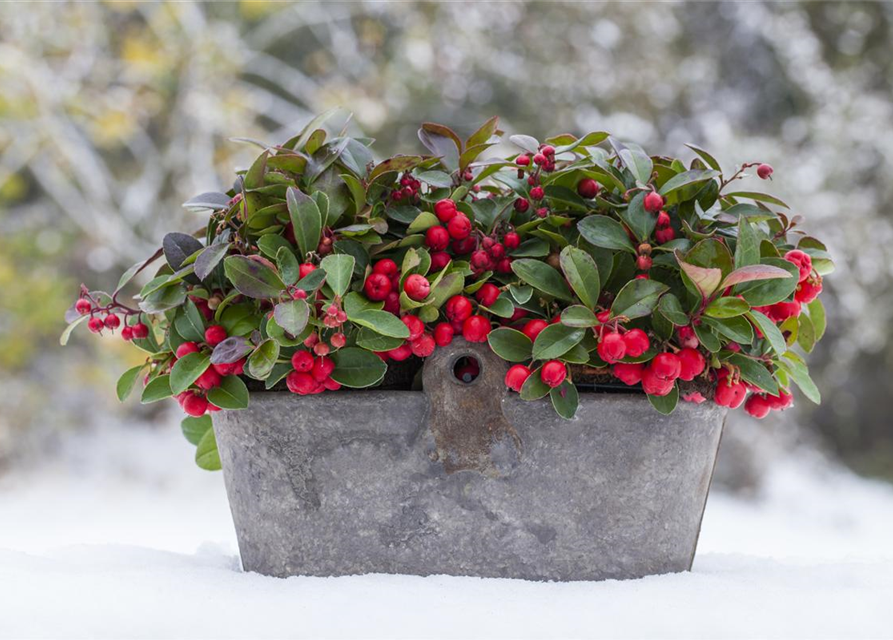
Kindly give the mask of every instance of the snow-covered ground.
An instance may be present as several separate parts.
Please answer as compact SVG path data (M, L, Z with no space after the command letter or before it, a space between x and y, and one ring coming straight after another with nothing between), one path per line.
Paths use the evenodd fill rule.
M748 501L714 491L710 496L694 571L625 582L555 584L445 577L369 576L330 579L310 578L273 579L241 572L221 475L202 472L191 464L191 449L173 427L161 430L123 429L74 438L54 457L33 468L0 477L0 637L126 638L259 637L470 638L616 637L721 638L893 638L893 488L830 467L805 454L773 467L760 500Z

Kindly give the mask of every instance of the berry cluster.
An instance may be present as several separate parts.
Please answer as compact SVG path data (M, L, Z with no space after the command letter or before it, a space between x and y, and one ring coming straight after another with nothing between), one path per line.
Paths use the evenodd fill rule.
M90 331L97 334L101 334L105 328L112 332L121 327L121 338L126 341L145 339L149 334L149 327L140 319L141 312L122 305L113 297L107 304L101 305L87 289L82 287L81 297L77 300L74 306L76 313L82 316L88 316L87 326ZM130 318L135 319L133 323L127 323ZM120 326L124 317L124 326Z

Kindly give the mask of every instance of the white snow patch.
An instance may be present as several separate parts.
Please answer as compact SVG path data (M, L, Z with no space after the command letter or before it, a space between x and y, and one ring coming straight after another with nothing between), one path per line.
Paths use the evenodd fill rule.
M747 501L714 491L709 500L694 571L624 582L558 584L489 579L371 575L345 578L293 578L281 580L241 572L221 475L205 473L191 466L191 450L174 428L150 431L131 428L74 439L59 457L28 472L17 472L0 480L0 637L133 638L231 637L498 638L584 637L639 638L839 638L892 637L889 609L893 593L893 486L862 479L802 456L774 467L759 501Z

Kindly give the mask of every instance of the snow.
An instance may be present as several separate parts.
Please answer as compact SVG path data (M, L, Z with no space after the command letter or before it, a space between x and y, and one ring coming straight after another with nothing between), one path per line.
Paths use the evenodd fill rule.
M173 427L152 430L130 428L73 437L52 460L0 477L0 637L133 638L215 637L514 638L556 637L667 638L840 638L893 637L893 486L856 477L806 453L773 466L760 498L749 501L714 491L709 500L694 571L633 581L566 584L468 578L367 575L358 577L275 579L241 572L221 475L203 472L191 465L191 449Z

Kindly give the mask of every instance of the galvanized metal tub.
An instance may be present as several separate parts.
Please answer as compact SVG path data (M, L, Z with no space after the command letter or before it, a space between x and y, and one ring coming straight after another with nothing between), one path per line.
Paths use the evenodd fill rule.
M716 405L682 403L671 416L661 416L642 394L582 393L576 418L567 421L556 415L547 401L527 402L505 392L502 380L507 366L486 347L458 340L425 361L425 391L345 391L305 397L273 392L253 393L249 410L216 414L214 425L244 569L272 576L334 576L365 573L438 574L565 581L623 579L687 570L691 567L726 412ZM482 373L469 385L452 376L455 360L469 355L479 361Z

